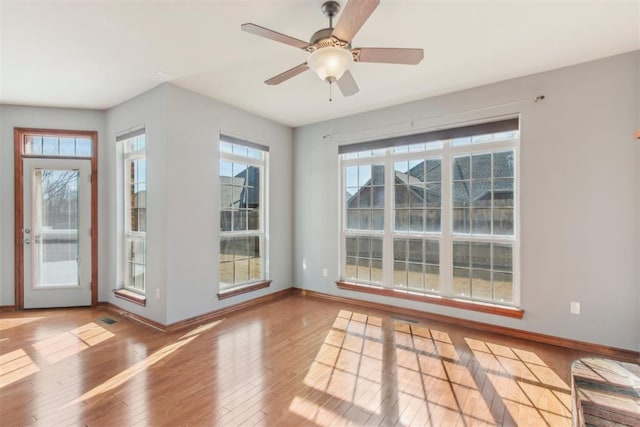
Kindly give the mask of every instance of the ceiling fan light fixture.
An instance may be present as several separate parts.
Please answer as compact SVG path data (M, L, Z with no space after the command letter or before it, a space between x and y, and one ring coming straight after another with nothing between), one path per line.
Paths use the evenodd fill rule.
M345 48L337 47L324 47L316 50L310 54L307 61L307 65L324 81L332 82L340 79L344 73L350 66L353 62L353 57L351 52Z

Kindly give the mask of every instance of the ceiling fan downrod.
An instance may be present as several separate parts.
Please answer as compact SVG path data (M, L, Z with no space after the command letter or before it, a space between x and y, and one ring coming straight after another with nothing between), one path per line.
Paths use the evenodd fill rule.
M321 7L323 14L329 18L329 28L333 29L333 19L338 13L340 9L340 4L335 1L328 1L323 3Z

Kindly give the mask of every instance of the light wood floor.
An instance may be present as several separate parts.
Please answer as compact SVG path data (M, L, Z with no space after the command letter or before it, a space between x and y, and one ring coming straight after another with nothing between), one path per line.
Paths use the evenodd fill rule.
M0 314L0 425L5 426L40 425L142 426L209 425L399 425L467 426L490 425L570 426L571 422L569 368L571 361L586 354L546 345L492 335L447 324L424 321L417 326L391 317L386 313L302 296L290 296L180 332L161 333L99 309L42 310ZM119 322L109 325L100 320L107 315Z

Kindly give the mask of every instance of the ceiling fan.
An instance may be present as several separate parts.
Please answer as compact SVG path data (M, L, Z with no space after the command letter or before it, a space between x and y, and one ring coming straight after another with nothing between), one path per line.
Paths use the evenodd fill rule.
M333 19L338 13L340 9L339 3L335 1L327 1L322 5L321 10L329 19L329 27L316 31L308 42L250 23L241 24L241 30L307 51L309 55L307 61L269 79L264 82L269 85L277 85L311 68L323 80L331 84L337 82L339 88L344 96L352 96L360 90L348 68L354 62L360 62L416 65L423 59L424 55L423 49L401 48L351 48L351 41L379 4L379 0L349 0L344 8L335 27L333 27Z

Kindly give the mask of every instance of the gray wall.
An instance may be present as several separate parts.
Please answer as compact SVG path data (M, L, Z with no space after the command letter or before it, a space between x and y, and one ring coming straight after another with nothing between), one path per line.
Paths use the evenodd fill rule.
M315 291L396 305L541 333L634 350L640 350L638 273L639 209L638 142L631 137L639 122L639 51L623 55L339 119L297 128L295 134L295 279L297 286ZM339 167L337 151L339 144L412 132L427 128L512 113L521 113L520 190L521 306L526 312L521 320L434 305L341 290L333 282L339 278ZM582 303L582 315L569 314L570 300ZM530 101L538 94L546 94L546 101L535 103ZM323 279L321 270L326 267L330 276Z
M236 109L169 84L164 84L107 111L0 106L0 267L0 305L14 305L13 202L13 127L97 130L99 141L99 301L109 301L132 312L164 324L168 324L291 287L293 283L292 249L293 245L293 183L293 134L290 128ZM219 222L218 153L218 139L220 132L248 139L270 147L269 202L269 246L271 287L221 301L217 299L218 286L218 226ZM122 240L119 232L122 228L122 164L119 154L120 146L115 141L116 134L141 125L146 126L148 167L147 262L147 305L143 307L115 297L111 291L122 284ZM161 298L155 298L157 289Z
M286 127L170 85L162 85L106 112L49 108L0 106L0 305L14 304L13 243L13 127L29 127L97 130L99 135L99 301L110 301L161 323L171 323L295 285L308 289L391 304L606 345L640 350L640 294L638 287L640 252L640 188L638 143L630 135L640 124L640 53L633 53L296 129L294 134ZM522 320L338 290L333 282L339 277L338 165L337 148L339 144L508 113L522 113L521 172L521 301L526 313ZM270 146L270 244L272 288L222 301L216 300L218 268L217 249L218 234L217 135L221 131ZM146 125L148 138L149 208L149 294L146 308L115 299L111 291L123 281L117 274L122 257L117 231L121 224L118 193L121 188L116 133L141 124ZM515 100L530 99L539 94L547 95L545 102L508 104ZM583 303L580 316L569 314L569 300ZM329 268L329 278L322 278L323 267ZM155 300L155 289L160 289L161 300Z
M107 160L113 186L107 208L111 229L116 230L122 227L120 200L122 183L119 179L121 167L115 141L116 133L144 124L147 132L148 185L147 236L147 307L142 307L114 297L110 292L105 296L108 300L133 312L164 324L169 324L293 286L293 272L291 256L293 243L292 216L292 168L293 146L291 129L166 83L107 112L107 138L113 145ZM218 231L219 227L218 140L220 132L245 138L270 147L269 203L270 231L269 250L271 287L221 301L217 299L218 285ZM115 231L110 236L108 255L112 266L108 282L112 288L122 283L119 266L122 262L122 242Z
M7 105L0 105L0 305L14 305L14 230L14 148L13 133L14 127L98 131L98 158L100 162L107 151L106 142L104 138L104 115L103 111L15 106ZM99 204L105 204L107 189L105 170L99 166L98 170L99 188ZM99 258L99 283L103 283L106 272L109 268L104 258ZM99 215L98 226L99 236L103 236L107 233L106 222L104 215ZM105 248L101 239L98 250L99 254L104 253Z
M293 250L293 187L292 183L293 133L290 128L239 110L173 85L169 85L167 118L168 128L166 147L168 157L165 195L167 202L167 322L171 323L293 286L293 270L291 254ZM219 189L218 168L219 163L218 140L220 132L256 142L269 147L268 203L269 229L268 251L271 287L221 301L217 299L219 276Z
M167 306L165 297L167 293L166 271L167 267L167 200L165 190L168 184L167 167L167 119L168 85L161 85L109 110L106 114L106 139L110 147L102 163L108 172L108 203L99 209L108 217L110 233L105 236L107 249L105 257L109 266L108 277L101 287L100 297L102 301L108 301L130 311L165 325L167 316ZM142 125L146 127L147 151L147 255L146 285L148 289L146 306L142 307L122 299L116 298L111 290L123 286L123 240L120 234L123 229L123 213L122 209L123 193L121 145L116 143L116 134ZM160 290L161 299L157 300L155 296L156 289Z

